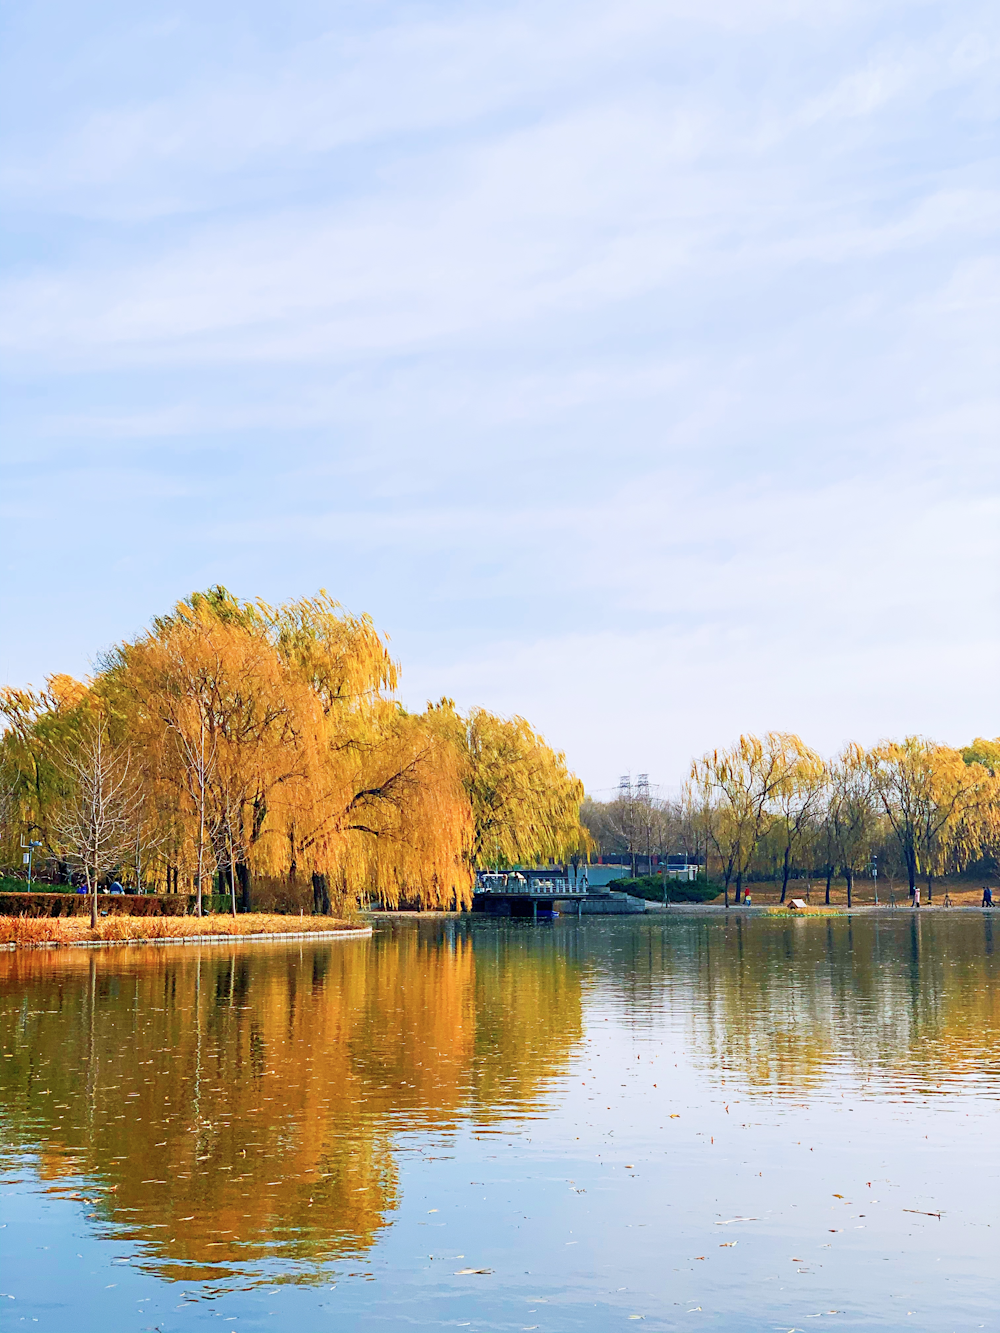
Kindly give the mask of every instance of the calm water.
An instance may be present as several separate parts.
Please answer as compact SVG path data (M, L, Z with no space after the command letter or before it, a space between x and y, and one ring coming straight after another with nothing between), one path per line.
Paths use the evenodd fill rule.
M661 918L524 923L437 921L384 925L370 941L0 954L3 1327L81 1332L468 1329L605 1332L642 1320L648 1329L788 1330L878 1328L934 1331L997 1328L998 1155L998 961L988 916L901 913L875 921Z

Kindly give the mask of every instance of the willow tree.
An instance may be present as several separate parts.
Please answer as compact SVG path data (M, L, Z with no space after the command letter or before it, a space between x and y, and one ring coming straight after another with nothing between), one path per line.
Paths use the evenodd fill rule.
M769 731L762 739L750 734L743 735L728 749L712 751L691 766L691 779L702 791L709 833L722 862L726 905L729 906L729 885L734 876L736 881L735 902L740 903L743 879L763 834L771 822L773 804L782 790L790 789L796 764L804 761L804 756L812 755L797 736Z
M275 787L293 779L302 768L293 721L294 704L285 670L259 628L257 612L225 596L193 598L178 605L173 615L155 621L149 633L121 646L111 658L98 685L115 707L144 762L147 782L162 794L181 830L187 865L193 866L200 905L204 876L229 863L226 850L238 846L242 859L236 864L246 904L249 900L251 852L264 834L269 799Z
M982 844L982 831L989 812L996 812L996 780L985 766L977 762L967 763L960 752L914 735L899 742L884 742L872 751L869 757L874 787L898 845L908 875L910 897L914 895L918 875L925 875L930 901L934 874L939 873L952 859L962 864L977 854Z
M470 801L474 832L472 855L476 868L497 868L567 860L587 853L593 843L580 821L580 810L584 797L583 785L567 768L564 754L549 747L522 717L502 718L481 709L473 709L465 720L459 718L449 701L442 701L437 713L446 721L451 720L452 733L465 754L465 787Z
M848 907L852 906L853 889L855 877L870 858L879 823L878 798L868 757L859 745L852 743L847 745L831 766L826 820L834 857L845 875Z
M451 732L431 710L421 716L407 712L392 697L399 671L368 617L351 617L325 595L268 611L267 619L279 653L292 678L306 689L315 713L303 733L305 780L281 792L281 816L292 868L305 863L326 898L326 880L332 877L337 893L355 896L373 893L392 907L405 900L427 907L469 906L472 882L468 860L472 836L471 818L463 784L464 763Z
M65 766L59 757L77 746L91 714L91 701L87 686L62 673L48 677L44 690L0 688L0 715L5 723L0 752L7 807L4 834L11 841L7 851L12 855L21 834L41 841L50 855L58 858L59 852L51 821L68 793Z
M811 822L820 805L827 777L826 767L818 753L807 746L796 735L779 735L772 747L778 758L781 775L775 785L771 799L774 814L773 825L780 838L782 857L782 884L780 902L786 902L788 883L796 856L809 831Z

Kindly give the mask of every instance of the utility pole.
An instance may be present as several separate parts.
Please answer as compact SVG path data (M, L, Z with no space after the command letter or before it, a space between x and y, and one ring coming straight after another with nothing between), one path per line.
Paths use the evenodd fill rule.
M637 798L644 813L644 819L646 830L646 848L647 864L646 871L647 875L651 875L651 819L649 777L647 773L640 773L637 779Z

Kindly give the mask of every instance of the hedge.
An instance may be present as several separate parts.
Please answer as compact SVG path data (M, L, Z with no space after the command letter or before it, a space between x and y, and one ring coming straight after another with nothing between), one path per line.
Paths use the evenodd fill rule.
M0 892L0 916L52 917L89 915L90 910L90 896L85 894L61 892ZM168 895L98 894L98 911L106 915L156 916L182 916L194 913L197 900L195 895ZM223 913L231 910L230 895L207 895L203 895L203 912L208 913Z
M716 898L722 891L721 887L711 882L706 885L704 880L688 882L667 877L667 891L668 901L676 903L685 902L705 902ZM631 895L655 902L662 902L665 895L662 876L644 876L640 877L612 880L607 887L613 891L624 891Z

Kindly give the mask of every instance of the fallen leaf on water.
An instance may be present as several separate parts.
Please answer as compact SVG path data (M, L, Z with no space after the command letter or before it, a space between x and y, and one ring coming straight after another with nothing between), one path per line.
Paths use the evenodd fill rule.
M680 1118L680 1117L679 1113L672 1113L669 1118Z
M841 1194L835 1193L831 1196L840 1199L844 1199L842 1198L846 1197Z
M720 1243L719 1247L721 1248L734 1247L739 1243L735 1241L733 1242L728 1242Z
M464 1269L456 1271L454 1275L488 1275L492 1274L493 1270L486 1268L464 1268Z
M694 1259L697 1260L705 1260L707 1256L695 1256Z

